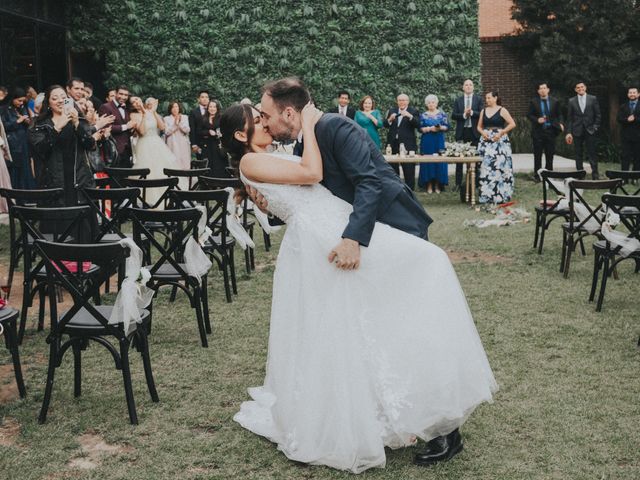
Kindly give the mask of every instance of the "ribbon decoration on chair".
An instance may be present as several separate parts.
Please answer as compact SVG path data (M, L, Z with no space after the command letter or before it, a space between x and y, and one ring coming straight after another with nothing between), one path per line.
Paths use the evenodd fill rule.
M234 198L234 189L230 187L224 188L229 194L227 201L227 213L226 215L228 232L233 236L243 250L246 250L247 246L251 248L255 248L255 244L243 226L236 212L237 210L237 205Z
M141 323L143 311L150 303L153 297L155 292L146 286L151 277L149 272L146 268L142 267L142 251L131 238L123 238L119 243L123 246L128 247L130 251L130 255L126 260L125 277L116 298L108 323L113 325L123 323L125 334L128 335L137 328L137 323Z
M271 234L279 230L281 227L280 225L274 226L270 225L268 215L258 208L250 201L248 201L247 208L252 210L255 217L262 229L266 234Z
M213 233L207 225L207 214L206 207L197 204L195 208L200 212L200 216L197 227L197 242L192 235L188 240L185 246L184 257L186 270L189 275L198 279L207 274L212 265L212 263L205 253L202 248Z
M623 257L627 257L634 252L640 250L640 240L626 236L623 232L614 231L613 229L620 221L619 215L608 210L604 221L602 224L601 233L606 240L615 247L620 247L620 249L617 253Z
M576 216L580 222L582 222L589 218L582 226L586 231L592 234L600 230L601 226L600 222L592 216L589 219L590 213L589 209L585 205L578 201L574 201L574 209ZM548 178L547 180L565 197L559 200L556 209L569 209L569 202L568 198L570 194L569 183L575 180L574 178L568 178L561 182L560 181ZM582 188L576 190L580 196L583 192ZM542 169L538 171L539 175Z

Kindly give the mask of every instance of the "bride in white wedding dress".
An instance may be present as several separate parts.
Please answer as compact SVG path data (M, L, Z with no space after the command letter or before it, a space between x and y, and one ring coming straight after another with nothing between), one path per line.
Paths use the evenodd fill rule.
M286 222L287 228L280 248L275 272L265 385L248 389L253 400L244 402L234 419L244 427L273 441L289 459L307 463L324 465L357 473L385 465L385 446L393 448L414 445L417 436L427 441L458 428L481 402L491 401L497 386L459 283L446 253L434 244L381 223L376 223L369 247L362 248L360 269L349 271L340 270L327 259L348 222L353 207L318 184L299 186L322 178L322 163L313 128L320 113L307 106L302 113L305 148L302 158L283 154L265 153L272 140L260 123L260 113L248 106L239 105L228 108L223 117L223 138L229 151L242 159L239 166L243 182L257 189L268 201L270 211Z
M164 122L162 118L157 112L158 100L149 97L144 105L139 97L131 97L131 104L134 110L130 117L135 123L135 129L137 137L133 151L135 162L135 168L147 168L151 171L147 179L167 178L163 172L164 168L179 168L174 154L160 137L159 132L164 130ZM145 201L153 207L164 192L164 188L147 188Z

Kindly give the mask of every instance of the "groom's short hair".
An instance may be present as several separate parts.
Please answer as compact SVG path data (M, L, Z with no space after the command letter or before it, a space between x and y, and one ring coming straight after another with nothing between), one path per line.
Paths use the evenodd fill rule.
M286 77L266 84L261 91L270 96L280 111L283 111L286 107L291 106L297 111L301 111L310 100L310 95L308 90L301 79L294 77Z

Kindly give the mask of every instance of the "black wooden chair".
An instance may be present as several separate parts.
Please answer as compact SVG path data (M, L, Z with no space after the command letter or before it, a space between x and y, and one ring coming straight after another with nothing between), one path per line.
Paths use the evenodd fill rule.
M602 224L604 211L601 203L596 206L591 206L585 198L583 191L606 193L618 187L622 180L614 179L612 180L575 180L568 182L569 190L569 220L562 225L563 231L563 238L560 271L564 278L568 278L572 254L577 243L581 243L582 255L586 254L582 240L588 236L593 235L601 239L600 229ZM578 203L585 212L583 218L579 218L577 211Z
M11 289L15 272L24 254L20 237L19 224L12 211L12 207L17 205L28 206L46 206L62 197L64 189L17 190L19 189L0 189L0 194L7 202L9 209L9 234L10 242L9 246L10 250L9 268L6 285L7 291L7 298L10 298ZM33 243L33 239L29 240Z
M52 314L51 331L47 339L50 346L50 351L45 392L41 411L39 417L39 423L45 423L53 388L55 369L61 365L65 352L71 347L74 358L74 397L81 396L81 354L88 346L91 340L105 347L113 357L117 369L122 371L126 399L131 425L138 422L133 393L129 361L129 351L132 346L141 353L148 390L153 402L159 401L152 373L147 336L150 330L151 318L151 307L141 311L140 322L134 330L127 334L122 323L110 324L109 320L114 306L93 304L90 300L98 295L100 286L112 272L122 264L129 255L129 249L117 243L93 244L63 244L38 240L35 245L46 264L48 288ZM52 292L55 286L59 286L68 292L73 300L73 306L58 317L56 300ZM88 262L99 267L96 272L84 272L80 266L83 262ZM78 268L73 272L68 269L69 262L76 263ZM108 338L113 338L117 345L111 343Z
M586 171L580 170L565 172L552 171L543 169L539 173L542 186L542 201L535 207L536 215L536 220L533 247L538 249L538 254L542 253L546 230L555 219L561 218L568 222L569 219L569 209L560 205L560 200L565 197L564 192L553 182L563 182L570 177L579 180L585 179Z
M6 307L0 310L0 335L4 333L6 347L9 351L11 355L13 363L15 377L20 397L23 398L26 396L26 391L23 379L18 348L18 342L17 327L16 323L19 316L19 312L12 308Z
M110 184L115 187L126 187L124 180L132 177L136 177L140 179L145 179L150 173L150 169L146 168L125 168L105 167L104 172L108 175L110 180Z
M171 191L177 187L179 179L175 177L166 177L168 178L144 179L134 179L130 178L122 179L121 183L125 186L140 189L141 194L139 197L139 208L150 209L167 208L170 196L169 195ZM157 199L153 202L147 201L147 197L150 190L161 191Z
M234 256L235 239L229 234L227 226L226 209L229 193L225 190L210 190L180 191L176 190L172 192L176 205L187 205L192 208L199 204L205 206L207 213L207 224L213 233L203 249L218 266L222 272L226 299L229 304L232 300L232 292L237 295L237 287Z
M206 334L211 332L209 318L207 288L207 274L198 279L191 276L187 272L183 257L184 246L191 235L197 240L197 226L200 216L200 211L194 208L188 209L164 210L150 210L131 208L128 213L133 225L133 239L145 252L145 261L154 258L153 253L157 253L154 260L148 263L147 267L151 276L148 286L156 291L167 285L178 288L185 292L195 313L202 346L207 348L208 344ZM167 238L168 243L159 243L147 226L151 224L162 224L171 233ZM149 239L148 246L141 241L145 237Z
M206 169L208 172L209 170L208 166L209 160L205 158L206 159L192 159L191 162L191 168L194 169Z
M28 310L32 305L35 295L39 293L38 331L43 330L44 320L46 278L45 261L37 255L37 251L33 248L34 240L49 240L60 243L90 243L95 236L95 219L92 208L88 206L49 208L13 206L16 217L20 223L21 233L20 237L24 254L23 298L18 338L21 344L24 335ZM90 272L96 271L96 266L90 265ZM52 230L46 236L43 231Z
M611 243L605 238L594 243L594 266L591 290L589 298L590 303L594 300L599 276L601 272L600 290L597 301L596 311L601 312L608 278L616 272L616 266L627 259L635 261L635 273L640 272L640 247L623 257L620 253L623 247ZM640 243L640 223L637 218L640 211L640 196L605 194L602 197L602 202L605 208L619 216L621 225L625 227L628 238L635 239Z
M604 174L610 179L621 179L622 182L615 192L611 192L615 194L634 195L640 195L640 171L607 170Z
M186 178L188 181L188 190L192 190L198 188L198 177L202 175L206 175L210 170L207 168L199 168L197 169L193 168L189 170L185 169L174 169L164 168L163 173L168 177Z

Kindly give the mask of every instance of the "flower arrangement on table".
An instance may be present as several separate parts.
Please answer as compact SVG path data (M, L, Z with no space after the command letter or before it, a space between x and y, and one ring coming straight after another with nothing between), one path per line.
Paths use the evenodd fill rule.
M444 152L441 152L441 155L449 157L471 157L479 155L476 148L470 143L446 142Z

